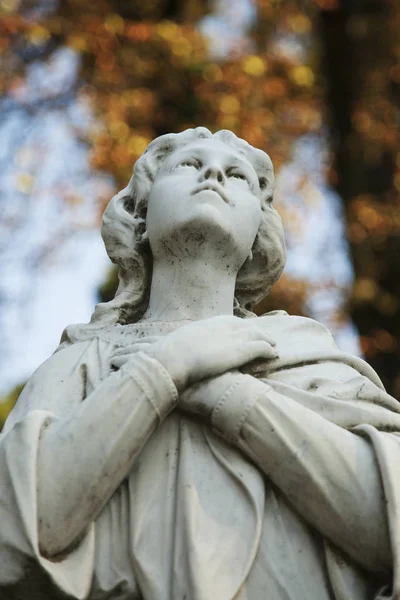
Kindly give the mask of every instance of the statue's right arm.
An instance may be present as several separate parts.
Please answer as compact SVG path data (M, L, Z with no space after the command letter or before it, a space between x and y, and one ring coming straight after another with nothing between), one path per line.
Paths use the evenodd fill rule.
M232 316L219 316L186 325L169 334L152 345L151 351L127 354L118 371L109 373L106 368L113 362L113 347L99 340L73 345L53 355L35 374L27 385L6 425L6 432L17 421L36 411L42 411L43 423L38 444L37 471L37 497L39 548L43 556L55 558L73 548L83 536L121 482L127 476L145 444L158 425L177 404L178 394L195 381L234 369L259 357L269 358L275 354L268 334L254 323ZM93 390L86 395L87 383Z
M43 556L52 558L65 552L76 545L129 471L152 432L177 403L177 390L167 370L156 360L141 353L137 354L117 372L112 372L84 399L84 379L90 371L92 362L96 362L98 348L89 348L82 353L82 343L53 355L35 374L28 383L5 430L34 410L46 410L48 414L41 431L37 463L37 493L39 548Z

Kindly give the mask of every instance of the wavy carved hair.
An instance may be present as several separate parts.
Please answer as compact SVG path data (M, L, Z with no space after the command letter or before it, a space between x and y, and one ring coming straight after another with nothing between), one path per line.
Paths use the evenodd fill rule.
M241 317L254 316L251 310L256 303L266 296L283 271L286 257L284 234L281 219L273 206L274 176L272 162L266 153L252 146L229 131L223 130L213 134L207 128L199 127L176 134L166 134L153 140L135 164L133 174L127 186L112 198L103 215L102 235L108 255L119 268L119 285L113 301L97 304L89 324L68 326L64 333L63 340L73 342L95 336L97 331L108 325L132 323L138 321L147 308L152 274L152 255L146 233L146 217L148 196L161 163L173 152L200 139L218 139L248 159L258 175L261 193L262 220L252 250L252 257L243 264L237 276L234 303L234 313Z

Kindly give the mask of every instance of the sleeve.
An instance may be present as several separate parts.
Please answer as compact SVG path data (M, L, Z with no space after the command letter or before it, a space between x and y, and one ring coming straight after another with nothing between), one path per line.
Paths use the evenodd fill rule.
M65 552L52 559L45 558L39 549L38 528L38 489L39 455L43 439L52 425L70 421L70 415L75 412L88 422L92 430L78 432L86 445L84 455L81 446L70 441L73 474L83 479L74 487L81 490L79 499L71 499L72 506L84 505L86 492L91 494L90 476L102 480L102 472L113 467L108 463L102 465L101 452L112 454L115 447L121 464L121 456L118 452L118 435L135 439L135 427L138 431L136 446L145 443L147 435L177 403L177 391L168 374L162 366L142 353L116 373L101 382L102 361L109 351L104 342L96 341L74 345L53 355L32 377L25 388L0 437L0 596L8 599L21 598L56 599L65 597L82 600L88 596L92 581L95 552L95 525L92 521L78 541ZM73 486L63 472L63 451L57 459L50 455L48 462L55 477L54 494L66 495ZM88 434L95 453L96 439L99 443L97 459L87 462L92 471L85 470ZM117 409L109 413L114 380L118 380ZM60 444L69 437L61 429ZM105 433L108 427L111 433L108 442ZM136 393L136 412L133 398ZM126 422L126 428L121 427L121 422ZM59 489L63 484L66 492Z
M299 340L294 340L297 352L284 354L280 364L271 367L269 377L259 380L248 375L240 375L215 406L212 415L213 430L243 451L285 495L300 514L328 540L370 571L383 573L395 568L395 589L399 589L400 545L400 486L398 472L400 457L400 404L382 389L376 376L367 378L368 368L360 359L343 355L335 346L322 348L319 361L316 343L308 353L304 337L302 361Z
M39 549L37 499L37 457L42 430L54 416L44 410L32 411L24 418L18 421L0 440L0 558L0 583L1 597L13 599L36 597L40 599L57 598L61 592L69 597L79 600L86 598L90 590L94 561L94 548L95 536L94 525L90 526L86 534L78 546L65 556L54 561L48 560L42 556Z
M80 367L84 362L88 344L79 344L54 355L36 371L25 387L0 436L0 583L1 597L12 598L27 598L31 597L46 598L57 598L61 592L77 600L83 600L89 594L94 564L94 524L90 527L80 544L61 560L51 561L43 557L39 550L38 527L37 492L38 452L42 433L49 423L62 416L82 401L82 378ZM50 384L57 381L55 387Z

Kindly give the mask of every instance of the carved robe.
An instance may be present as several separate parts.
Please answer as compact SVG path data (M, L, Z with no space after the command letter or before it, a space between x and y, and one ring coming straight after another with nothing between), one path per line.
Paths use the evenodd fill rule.
M268 362L257 377L240 374L215 407L210 424L172 409L177 393L165 369L142 353L117 373L110 373L110 360L116 348L149 334L165 334L171 324L114 326L91 339L74 343L52 356L30 379L0 437L0 595L1 599L74 600L358 600L400 598L400 403L385 393L378 377L366 363L339 351L327 329L310 319L274 314L261 318L269 334L276 340L279 358ZM63 419L107 380L141 407L141 416L159 423L129 473L75 548L51 561L41 556L38 543L37 486L37 455L44 429L51 421ZM363 553L362 540L356 540L345 515L337 508L353 502L363 511L363 498L357 475L365 466L354 456L343 456L330 434L339 427L364 438L373 449L382 480L387 510L382 521L388 524L393 558L392 570L382 567L379 547L373 561ZM304 470L304 487L286 493L275 484L282 476L289 480L294 462ZM308 513L307 504L314 506L321 496L325 502L325 521L319 524ZM273 443L282 448L282 459L272 466L266 459ZM290 500L298 493L305 507L304 513ZM139 435L142 425L139 419L132 429L132 436ZM80 440L83 458L87 441ZM343 537L345 549L338 543ZM377 526L372 520L366 526Z

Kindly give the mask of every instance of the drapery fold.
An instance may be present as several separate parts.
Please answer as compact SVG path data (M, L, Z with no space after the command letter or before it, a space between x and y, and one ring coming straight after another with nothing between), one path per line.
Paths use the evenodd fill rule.
M264 508L264 477L236 451L210 432L206 432L201 424L176 414L168 417L158 432L147 445L129 484L132 498L132 552L138 584L146 600L169 600L186 597L192 600L205 600L214 597L227 600L233 598L248 574L257 551L261 533Z
M263 517L268 508L265 492L269 485L264 476L241 452L212 432L208 425L174 412L167 417L148 441L132 471L123 483L124 493L111 499L115 512L123 496L126 530L123 534L101 514L77 547L54 562L41 557L38 546L36 495L37 454L43 429L54 419L61 419L99 385L109 375L109 362L116 346L112 331L98 338L70 346L56 355L69 380L65 391L56 397L46 387L46 378L55 368L51 358L36 377L40 384L28 386L0 439L0 596L6 600L23 597L25 587L40 600L64 598L63 594L75 600L113 598L112 592L103 590L95 571L103 568L118 574L125 587L119 587L118 600L175 600L186 596L188 600L233 600L251 573L253 564L260 559L258 549L263 533ZM393 558L393 573L379 582L381 600L400 600L400 404L383 391L379 378L362 360L340 353L326 329L309 319L277 315L261 318L260 323L277 342L278 359L257 367L255 375L275 390L340 427L368 439L377 460L385 494ZM368 575L328 541L324 540L327 575L335 600L370 600L370 583ZM115 552L113 570L107 564L107 557L96 554L96 533L104 541L108 536ZM120 535L126 535L130 556L119 559L118 544ZM139 336L137 323L133 335L126 328L125 344L132 344ZM85 388L82 384L82 368L85 372Z
M50 597L61 590L64 594L77 600L87 599L90 589L94 564L95 524L91 525L87 533L78 546L67 554L54 562L42 556L39 549L37 502L37 454L42 430L55 416L40 410L30 412L24 419L16 423L13 428L1 437L0 452L0 580L1 598L33 598Z

